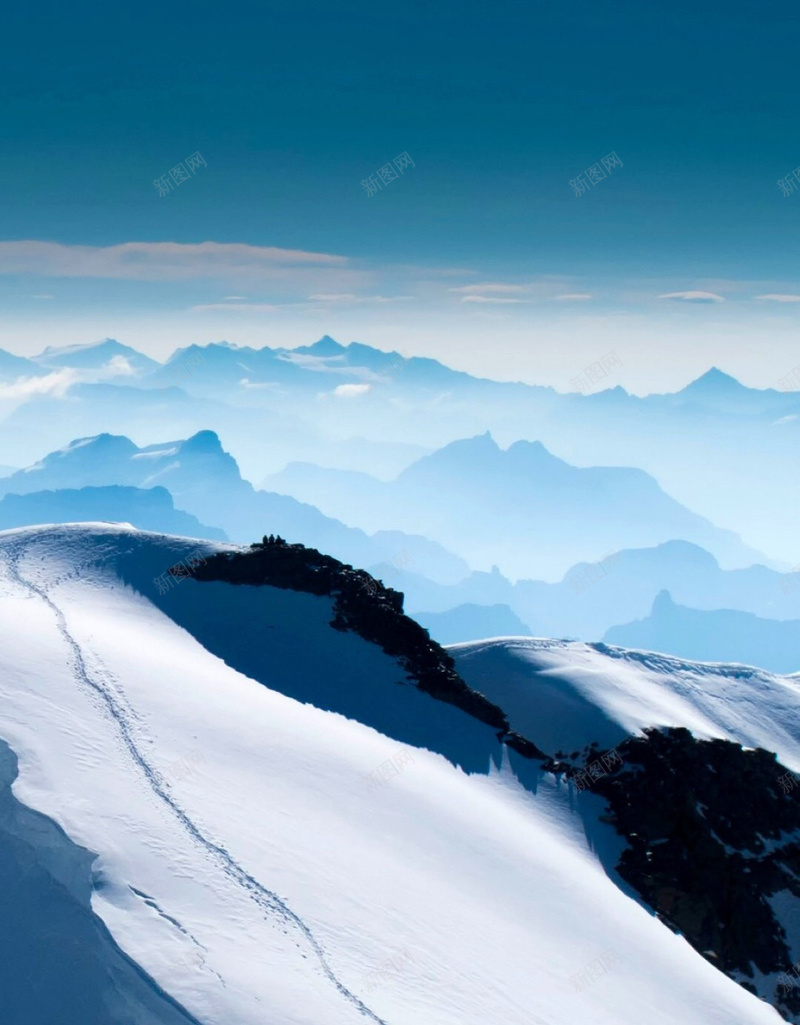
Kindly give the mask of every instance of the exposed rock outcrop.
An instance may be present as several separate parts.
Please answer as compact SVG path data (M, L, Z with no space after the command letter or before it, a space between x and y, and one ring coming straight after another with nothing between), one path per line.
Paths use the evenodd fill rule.
M465 683L457 673L453 659L441 646L431 639L427 630L403 613L403 594L382 584L367 573L300 544L289 544L280 538L267 537L245 550L221 553L194 567L191 574L199 581L216 580L255 586L265 585L332 597L334 601L332 626L340 630L352 630L368 641L377 644L389 655L398 659L419 689L442 701L448 702L496 730L501 740L524 757L543 760L547 757L530 741L511 731L507 717L501 709ZM175 566L169 572L183 576L185 568Z
M592 782L592 790L606 798L611 822L628 843L617 866L620 876L632 886L664 922L681 934L706 958L748 989L767 999L792 1021L800 1012L800 990L793 984L781 984L776 976L792 969L791 947L771 901L780 892L800 899L800 789L783 792L777 781L785 774L774 754L720 739L698 740L686 729L647 730L645 736L628 739L618 746L621 766Z

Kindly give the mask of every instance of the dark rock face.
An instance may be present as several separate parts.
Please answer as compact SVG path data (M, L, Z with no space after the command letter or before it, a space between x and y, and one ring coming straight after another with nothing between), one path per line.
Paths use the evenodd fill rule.
M726 740L696 740L687 729L648 730L644 737L630 738L616 748L624 763L615 771L594 781L591 789L608 799L610 820L629 844L617 866L620 876L633 887L662 920L685 938L716 966L755 993L753 967L768 977L791 970L792 959L786 935L767 899L783 890L800 899L800 790L782 794L777 780L785 773L773 754L761 749L749 750ZM758 993L791 1019L800 1012L800 990L772 979L760 984Z
M265 538L248 550L216 555L192 569L192 574L197 581L218 580L234 584L263 585L334 597L334 616L330 625L342 631L352 630L399 660L420 690L453 705L496 730L500 739L526 758L545 758L532 743L510 731L508 720L502 710L466 684L456 672L454 661L443 648L431 639L427 631L403 613L403 594L385 586L365 572L299 544L288 544L280 538ZM169 571L181 575L181 566Z

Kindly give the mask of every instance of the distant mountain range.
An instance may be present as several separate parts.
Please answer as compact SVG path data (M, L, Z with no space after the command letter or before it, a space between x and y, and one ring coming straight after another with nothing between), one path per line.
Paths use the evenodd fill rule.
M60 347L48 347L40 354L33 358L31 362L42 368L68 368L87 371L102 371L111 377L125 378L129 377L135 379L156 373L162 368L160 363L130 347L111 339L107 339L101 343Z
M469 556L494 542L490 553L513 571L515 558L522 569L542 567L540 554L568 556L571 538L598 545L597 528L641 537L641 527L692 531L730 553L735 541L670 500L643 472L607 468L577 469L553 457L540 445L521 443L505 453L487 435L452 445L414 465L393 484L369 478L350 488L350 510L361 517L377 496L405 529L364 532L292 497L254 489L214 433L205 430L186 440L139 447L126 437L106 435L80 439L0 481L0 529L58 522L128 522L142 529L244 543L271 533L328 549L344 561L370 570L387 585L405 593L406 609L442 643L452 643L502 635L560 636L595 640L618 637L611 628L649 616L656 595L665 590L698 614L726 608L759 617L760 626L747 651L748 661L784 671L793 663L774 659L770 637L792 634L777 621L800 620L800 578L760 565L725 570L705 548L684 540L607 552L604 558L571 565L557 582L525 577L513 582L494 565L491 572L471 571ZM690 657L736 660L738 649L725 642L724 632L708 632L706 647L686 646L678 630L670 633L660 621L652 635L624 634L624 644L650 646ZM458 555L426 532L436 530L457 547ZM440 518L426 518L429 505ZM340 476L331 470L322 479Z
M452 610L470 604L471 615L457 620L460 638L466 641L513 632L505 626L498 626L492 606L508 607L527 628L516 633L597 640L649 648L697 659L744 661L778 671L788 671L795 658L792 646L796 621L800 621L800 574L783 574L759 565L737 570L722 570L711 554L688 542L674 541L653 548L621 551L599 564L576 564L558 584L526 579L513 584L498 571L472 574L457 585L443 586L429 582L410 567L394 585L404 591L408 611L441 639L455 642L457 634L448 630ZM697 618L698 624L654 621L650 633L636 624L630 633L618 624L648 618L657 595L668 589ZM688 643L699 629L703 644ZM786 657L776 658L781 637ZM434 633L440 621L448 632Z
M708 549L729 569L765 561L765 556L743 544L732 532L720 530L671 499L645 471L622 467L575 467L552 455L541 443L520 441L503 451L489 434L458 441L416 462L388 483L362 474L296 465L264 481L268 489L292 495L369 531L390 524L434 539L484 570L496 564L506 576L558 579L578 560L594 561L619 548L649 547L673 539L685 539Z
M428 630L432 638L440 644L452 644L486 638L525 636L531 636L531 631L527 626L507 605L497 604L490 606L468 603L443 612L433 613L417 613L412 617Z
M762 667L773 672L786 674L800 672L800 619L781 621L762 619L750 613L731 609L701 610L676 604L668 591L663 591L656 597L649 617L611 628L604 636L604 641L623 647L668 653L696 661L740 663Z
M800 444L800 396L797 392L748 388L715 367L677 393L634 397L619 387L591 394L562 394L549 387L478 379L429 359L407 358L358 343L343 346L327 336L315 344L292 349L239 347L226 343L180 349L163 366L112 339L90 346L49 349L29 361L0 352L0 382L73 371L72 378L7 393L0 406L7 430L0 435L0 462L24 464L74 438L104 432L132 436L141 444L157 443L159 436L186 437L204 428L222 434L248 478L258 481L297 460L354 470L385 479L394 477L424 453L489 429L501 445L510 446L522 438L539 440L551 452L575 466L624 466L644 469L677 501L788 566L800 562L800 540L793 520L797 484L788 469ZM775 365L776 382L789 368Z
M103 487L89 487L19 494L7 493L0 501L0 530L23 526L77 522L127 522L142 530L222 541L229 540L224 531L201 523L195 516L175 509L171 494L163 487L141 488L111 485Z
M13 526L59 521L111 519L131 522L140 527L157 522L166 530L179 519L186 533L217 539L226 536L235 542L246 543L270 533L322 547L358 567L379 567L383 575L396 574L405 566L424 567L427 577L447 585L469 573L468 564L429 539L396 531L380 531L373 538L287 496L258 491L240 475L238 466L213 432L203 431L185 440L138 448L128 437L107 435L78 439L27 468L0 479L0 494L7 497L0 506ZM170 508L170 494L178 507L192 514L187 520Z
M514 585L495 568L491 573L476 572L455 585L442 586L423 579L412 565L403 573L402 585L409 608L415 611L443 611L468 602L508 604L539 636L569 636L600 640L605 631L623 621L647 616L657 593L667 588L679 602L701 609L732 608L777 620L800 618L800 578L795 573L781 573L761 565L735 570L722 570L714 557L697 545L674 540L651 548L619 551L599 565L585 563L572 566L561 581L552 584L538 580L520 580Z

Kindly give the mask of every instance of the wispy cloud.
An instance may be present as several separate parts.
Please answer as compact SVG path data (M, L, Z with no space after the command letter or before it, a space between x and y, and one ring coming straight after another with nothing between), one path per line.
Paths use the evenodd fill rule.
M556 295L551 298L557 301L585 301L593 298L592 294L584 293L568 293L564 294Z
M277 382L253 382L247 377L240 379L239 384L240 387L245 390L279 390L279 386Z
M259 303L248 303L220 302L218 303L196 305L189 308L189 312L199 313L213 311L218 311L222 310L226 311L253 312L277 312L281 307L275 304Z
M0 399L23 401L34 397L47 395L56 398L63 398L75 384L96 383L123 377L135 376L136 371L127 357L118 354L98 368L77 369L68 367L39 376L29 377L21 377L12 382L0 386Z
M371 390L371 385L364 383L348 383L337 386L333 391L334 395L341 398L352 398L360 396L367 393Z
M755 297L756 299L776 302L781 303L787 303L800 302L800 295L790 294L762 294Z
M113 357L97 371L93 374L94 380L102 380L122 376L135 376L137 372L127 356L117 355Z
M449 289L449 291L468 294L487 293L513 293L524 292L528 290L530 286L521 284L495 283L489 282L487 283L479 283L462 286Z
M462 295L461 302L464 303L494 304L517 304L529 302L528 300L508 297L506 298L495 296L473 295Z
M402 295L395 296L369 295L360 296L353 293L318 293L309 296L309 301L325 303L387 303L412 299L412 296Z
M309 296L307 300L292 302L268 303L221 302L195 305L189 308L190 312L200 313L216 311L234 311L252 313L274 312L289 308L312 309L318 305L382 304L412 299L412 296L391 296L373 295L359 296L354 293L316 293Z
M140 280L184 280L199 278L271 276L281 269L314 268L344 268L348 262L344 256L238 243L223 243L129 242L105 247L74 245L30 240L24 241L0 242L0 273L11 274L25 273L54 277L106 278Z
M64 396L72 385L78 381L78 372L71 368L65 368L46 375L34 377L22 377L9 384L0 385L0 399L19 400L24 400L41 395L49 395L60 398Z
M713 292L697 291L680 291L658 295L658 299L663 299L702 303L716 303L725 301L723 297Z
M460 295L462 302L469 302L489 304L509 303L534 303L540 300L583 300L593 298L591 294L569 290L571 285L573 289L578 284L553 275L544 275L537 279L520 282L484 281L451 288L447 290Z

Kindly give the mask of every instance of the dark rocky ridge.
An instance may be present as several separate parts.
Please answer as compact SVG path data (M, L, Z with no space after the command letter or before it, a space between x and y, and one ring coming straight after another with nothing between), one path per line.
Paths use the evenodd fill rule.
M427 630L403 613L403 594L376 581L371 575L301 544L289 544L281 538L266 538L245 550L220 553L193 567L192 576L199 581L217 581L255 586L265 585L334 598L334 616L330 624L338 630L355 632L399 661L419 689L437 699L453 705L494 729L502 742L526 758L545 760L547 756L530 741L511 730L507 717L501 709L465 683L457 673L453 659L441 646L431 639ZM185 567L170 568L172 575L185 575Z
M594 781L591 790L607 798L610 820L627 842L616 869L666 924L683 935L707 959L752 992L756 992L753 968L769 977L791 970L792 958L786 935L767 899L783 890L800 899L800 789L781 794L777 779L785 773L774 754L723 740L698 740L686 729L647 730L644 737L631 738L616 747L624 762L619 769ZM800 990L768 978L757 993L793 1022L800 1013Z

